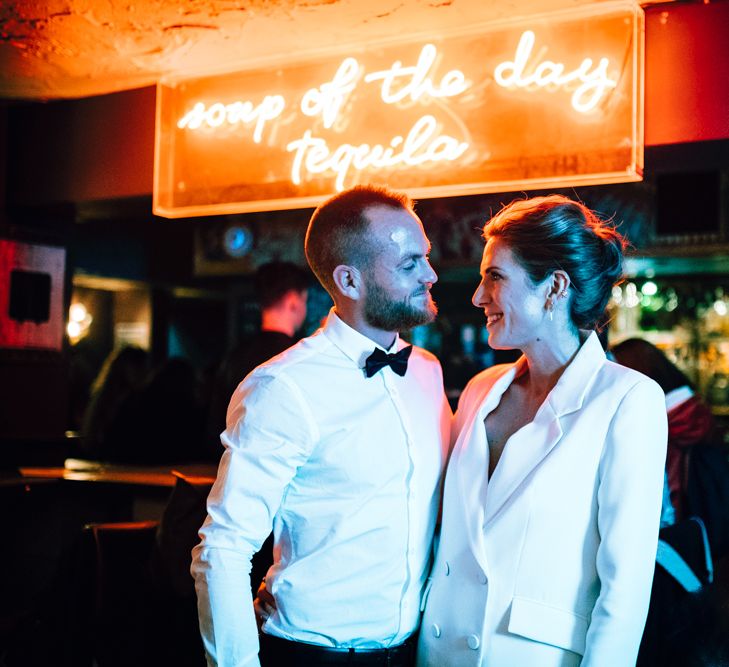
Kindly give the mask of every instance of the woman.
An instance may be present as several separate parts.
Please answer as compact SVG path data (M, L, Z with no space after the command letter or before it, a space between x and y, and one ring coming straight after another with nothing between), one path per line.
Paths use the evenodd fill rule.
M472 302L485 313L491 348L522 350L523 356L513 364L491 367L473 378L461 396L455 420L455 442L445 482L442 533L425 603L418 650L418 666L550 667L555 666L624 667L634 664L647 612L656 553L667 433L663 393L657 384L641 374L608 361L595 332L586 330L601 316L622 267L622 238L581 204L556 195L513 202L486 224L481 279Z
M703 583L701 592L686 590L676 582L681 580L682 568L672 567L657 569L653 584L650 607L638 658L639 667L665 667L669 665L724 665L729 658L729 649L722 607L724 602L720 584L725 566L721 561L729 545L729 468L721 430L715 423L710 408L694 390L688 378L661 350L646 340L631 337L610 349L616 362L640 372L655 380L663 390L668 420L668 445L663 510L674 511L674 519L659 536L674 548ZM713 566L719 570L712 586ZM698 528L697 517L703 525Z
M610 349L616 362L640 372L655 380L664 391L669 430L666 469L668 476L671 503L679 520L697 513L701 514L688 497L689 461L694 448L721 444L723 436L718 429L709 407L694 390L688 378L665 355L660 349L644 339L632 338L623 341Z

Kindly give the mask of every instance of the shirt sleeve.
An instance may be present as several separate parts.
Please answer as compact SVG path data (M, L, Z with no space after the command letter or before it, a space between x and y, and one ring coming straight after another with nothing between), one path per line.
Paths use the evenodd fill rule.
M208 498L208 515L200 531L201 543L193 549L191 572L195 579L200 627L208 664L220 667L246 667L259 665L257 629L253 612L250 588L251 559L270 532L273 518L280 506L286 490L297 470L308 459L317 437L316 426L296 385L280 374L274 377L253 373L235 390L228 409L226 430L221 437L225 450L221 459L217 478Z
M635 665L648 609L656 556L667 440L667 421L663 391L655 382L646 379L637 383L623 398L613 419L600 462L598 500L598 527L600 539L596 563L600 586L600 592L592 613L582 667L613 667L617 665Z

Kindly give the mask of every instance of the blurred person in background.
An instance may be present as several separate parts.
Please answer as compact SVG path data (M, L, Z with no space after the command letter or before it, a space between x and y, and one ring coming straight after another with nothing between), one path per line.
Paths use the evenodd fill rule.
M134 346L125 346L113 350L106 358L98 375L92 385L90 397L84 416L82 428L82 440L80 444L80 452L90 459L103 459L106 454L108 430L122 404L129 394L138 388L145 380L149 367L149 354L141 348Z
M729 664L729 587L726 556L729 549L729 466L723 431L715 422L710 408L696 391L686 375L656 345L639 338L630 338L612 347L611 354L618 363L641 372L656 381L664 391L668 423L668 439L661 539L647 622L638 657L638 667L715 667Z
M610 351L617 362L642 373L656 381L664 391L669 430L666 466L671 501L677 521L693 514L705 514L706 510L702 510L703 501L691 495L695 490L689 486L692 454L700 446L723 447L723 432L714 420L711 409L696 392L686 375L658 348L648 341L638 338L630 338L612 347ZM729 537L716 535L713 540L717 549L723 553L728 545ZM721 511L729 513L729 506ZM720 461L723 456L718 452Z
M196 370L190 361L181 357L172 357L159 364L148 376L142 385L130 392L119 407L106 432L104 451L105 460L117 463L141 464L150 465L199 461L204 459L204 420L205 416L200 384Z
M254 278L255 297L261 310L261 326L257 333L241 341L225 355L219 366L213 381L207 427L207 438L211 446L213 458L217 461L223 452L220 436L226 425L226 413L230 399L236 387L254 368L280 353L295 343L295 335L304 323L307 313L307 297L312 277L308 271L290 262L276 262L265 263L259 267Z

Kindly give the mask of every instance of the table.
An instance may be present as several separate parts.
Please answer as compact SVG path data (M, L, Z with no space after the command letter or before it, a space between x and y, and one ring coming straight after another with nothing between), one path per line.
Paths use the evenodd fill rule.
M215 481L216 468L215 464L193 464L150 466L127 466L75 459L66 459L64 467L20 467L21 480L29 485L56 480L66 484L82 485L87 488L107 489L123 502L128 503L130 507L128 520L159 520L170 493L176 482L177 476L183 476L193 484L210 485Z
M193 464L150 466L126 466L74 459L67 459L63 467L20 467L21 475L26 478L61 479L73 481L114 483L161 487L173 487L176 482L176 472L195 482L212 484L215 480L216 470L215 464Z

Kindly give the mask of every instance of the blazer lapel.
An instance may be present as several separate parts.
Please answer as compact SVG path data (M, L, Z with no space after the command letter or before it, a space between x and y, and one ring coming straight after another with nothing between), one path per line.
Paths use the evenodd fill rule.
M517 365L512 365L491 384L485 387L483 392L471 405L454 447L454 456L458 456L458 465L453 466L461 507L458 512L465 520L471 550L485 572L487 567L483 542L484 514L489 485L488 477L489 453L483 421L485 417L498 403L501 396L516 375Z
M539 409L533 420L510 437L488 485L483 518L484 525L493 520L519 488L529 480L562 437L563 431L560 421L564 416L580 409L586 393L599 368L606 359L596 334L592 331Z
M492 475L489 486L484 514L484 524L489 523L504 506L508 500L539 466L544 459L560 440L563 434L558 415L554 413L549 403L545 401L532 422L524 426L510 438Z

